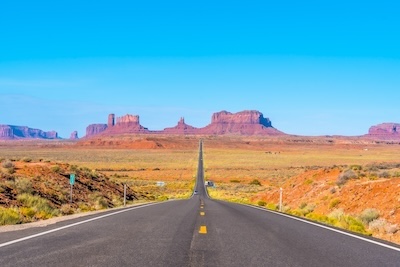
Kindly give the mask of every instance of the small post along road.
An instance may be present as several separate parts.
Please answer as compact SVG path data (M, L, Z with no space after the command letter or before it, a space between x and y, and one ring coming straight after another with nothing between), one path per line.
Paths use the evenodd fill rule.
M208 197L204 184L203 153L203 144L200 140L197 179L195 190L199 193L189 199L156 203L105 212L100 215L93 215L39 228L31 228L19 231L0 233L0 266L143 266L308 266L400 266L400 248L396 245L362 237L281 214L254 207L213 200Z

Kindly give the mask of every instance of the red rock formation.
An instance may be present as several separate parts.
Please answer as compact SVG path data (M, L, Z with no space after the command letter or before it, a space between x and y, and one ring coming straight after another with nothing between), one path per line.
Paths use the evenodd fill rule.
M183 116L178 122L177 126L169 128L165 128L162 132L168 134L196 134L198 130L198 128L196 128L185 123Z
M273 128L271 122L268 118L264 118L262 113L258 111L249 110L236 113L235 114L225 111L218 112L213 114L211 124L205 127L200 129L200 133L205 134L223 135L224 134L253 135L284 135L284 133L277 130L278 129Z
M89 125L86 132L86 138L98 134L106 135L117 134L127 134L125 133L140 134L150 133L157 134L206 134L219 135L226 134L249 135L283 135L285 134L273 128L271 122L268 118L264 118L262 113L255 111L243 111L234 114L226 111L223 111L213 114L211 124L203 128L196 128L185 123L184 118L181 118L176 127L166 128L162 131L150 131L146 128L140 125L139 116L130 115L128 114L124 116L116 118L116 123L114 124L115 114L110 114L108 118L108 124L97 124Z
M109 114L108 119L108 127L113 127L115 124L115 114Z
M115 134L134 133L149 133L150 131L146 128L141 125L140 126L139 116L137 115L133 115L127 114L127 115L119 117L116 118L116 122L114 126L110 127L108 127L104 134Z
M26 138L31 139L57 139L58 137L58 133L54 131L51 131L47 132L37 129L30 128L25 126L0 125L0 139L7 139L5 140L14 139L22 139Z
M87 125L86 132L86 137L94 136L95 135L99 134L103 132L107 129L107 124L92 124L88 126Z
M383 123L371 127L370 126L369 131L367 136L373 137L377 137L385 139L396 138L400 138L400 124L396 123Z
M78 133L79 132L75 131L73 132L72 132L69 139L71 140L75 140L79 139L78 134Z

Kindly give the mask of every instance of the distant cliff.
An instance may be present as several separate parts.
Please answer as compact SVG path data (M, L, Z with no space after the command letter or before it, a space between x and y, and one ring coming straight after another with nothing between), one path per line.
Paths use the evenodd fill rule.
M55 131L44 131L37 129L30 128L26 126L1 125L0 126L0 139L4 140L25 139L58 139L58 133Z
M372 125L369 129L367 136L382 139L400 139L400 124L398 123L384 123L373 126Z

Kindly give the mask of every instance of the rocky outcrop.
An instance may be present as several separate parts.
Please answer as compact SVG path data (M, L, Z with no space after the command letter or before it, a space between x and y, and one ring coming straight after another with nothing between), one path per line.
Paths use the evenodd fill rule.
M87 125L86 132L86 137L94 136L95 135L99 134L103 132L107 129L107 124L92 124L88 126Z
M262 125L266 127L272 127L271 121L267 118L264 118L262 113L258 111L253 111L249 110L251 111L244 111L236 113L235 114L225 111L218 112L213 114L211 124L250 124L254 125L258 124Z
M381 139L389 139L393 138L397 139L400 138L400 124L398 123L383 123L371 127L370 126L369 131L367 136L373 137L377 137Z
M198 130L198 128L196 128L185 123L183 116L178 122L178 124L174 127L169 128L165 128L162 132L168 134L196 134L196 133Z
M0 126L0 139L6 140L19 139L57 139L59 134L55 131L48 131L48 132L37 129L30 128L26 126L1 125Z
M151 131L141 125L140 124L139 116L126 114L125 116L115 118L114 114L108 115L108 124L93 124L88 126L86 133L86 137L90 137L99 134L105 135L134 133L139 134L153 133L152 134L195 134L220 135L228 134L237 135L283 135L285 134L272 127L271 121L267 118L266 119L260 111L248 110L236 113L232 113L225 111L218 112L212 115L211 123L205 127L201 128L196 128L185 123L184 118L181 118L176 127L166 128L162 131Z
M268 118L264 118L263 114L261 112L252 110L249 110L236 113L232 113L225 111L218 112L213 114L211 124L199 130L203 134L223 135L226 134L251 135L281 135L285 134L272 127L272 123Z
M79 139L78 134L78 132L77 131L73 131L71 134L69 139L71 140L75 140Z

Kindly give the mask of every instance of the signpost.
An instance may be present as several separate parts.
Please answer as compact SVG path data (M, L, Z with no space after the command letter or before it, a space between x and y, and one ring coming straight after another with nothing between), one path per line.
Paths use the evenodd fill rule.
M73 186L75 182L75 174L70 174L70 203L72 203L72 198Z
M282 196L283 190L284 189L280 188L280 194L279 207L279 211L282 212Z

